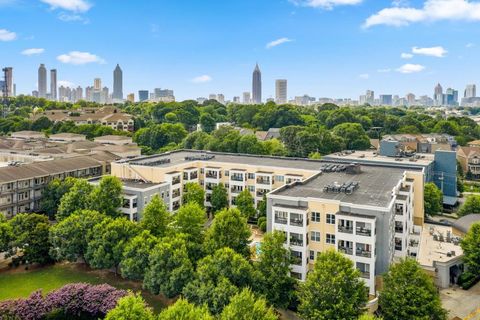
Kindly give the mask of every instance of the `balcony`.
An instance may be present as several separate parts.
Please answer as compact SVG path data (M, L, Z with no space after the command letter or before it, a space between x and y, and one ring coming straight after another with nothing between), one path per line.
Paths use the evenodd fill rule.
M181 193L180 194L180 189L177 189L173 191L172 194L172 198L175 198L180 197Z
M256 181L257 184L268 185L272 184L271 183L271 180L268 178L257 178Z
M244 180L243 175L232 174L230 177L231 182L232 181L243 182Z
M270 190L258 189L257 188L256 195L258 197L262 197L268 193L269 191Z
M217 186L216 184L208 183L206 183L205 186L206 190L210 190L209 191L213 190L213 188Z
M338 227L338 231L342 233L354 234L353 233L353 227L351 226L345 226L339 225Z
M205 173L205 177L211 179L218 179L220 176L221 175L217 172L213 171L208 171Z
M283 217L279 217L275 216L274 222L278 224L282 224L286 225L288 223L288 219Z
M172 208L173 211L177 211L180 207L180 203L177 201L173 203Z
M395 229L395 233L403 233L404 230L403 227L400 227L396 226Z
M241 187L236 186L232 186L230 189L231 193L239 193L243 191L243 188Z
M372 252L371 251L363 250L357 248L356 252L356 256L365 257L367 258L371 258L372 254Z
M353 248L349 247L341 246L339 244L338 249L338 251L344 253L344 254L353 255Z
M303 225L303 219L301 219L291 218L290 221L290 225L295 226L302 227Z
M290 240L290 245L303 247L303 239L300 239L291 237Z
M172 179L172 185L174 185L179 184L181 180L179 176Z
M367 228L361 227L356 227L356 234L359 235L364 236L368 236L370 237L372 233L372 230Z
M360 274L361 277L367 279L371 278L370 277L370 272L368 271L359 270Z

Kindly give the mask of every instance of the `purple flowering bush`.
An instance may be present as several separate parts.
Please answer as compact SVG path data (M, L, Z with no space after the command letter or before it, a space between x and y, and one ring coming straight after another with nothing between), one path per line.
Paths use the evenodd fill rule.
M36 320L56 318L48 315L55 314L59 314L66 318L71 318L94 319L103 318L109 310L113 309L120 298L125 296L129 293L124 290L119 290L107 284L98 285L94 285L83 283L67 284L61 288L48 293L44 298L40 290L32 293L28 298L11 300L0 302L0 320Z

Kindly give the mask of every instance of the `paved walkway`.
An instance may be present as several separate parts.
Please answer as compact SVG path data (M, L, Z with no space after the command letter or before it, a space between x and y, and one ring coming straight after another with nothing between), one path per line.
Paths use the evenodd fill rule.
M449 310L449 319L454 319L452 318L458 317L464 320L480 320L480 282L468 290L464 290L458 287L454 288L444 289L440 291L441 298L443 307Z

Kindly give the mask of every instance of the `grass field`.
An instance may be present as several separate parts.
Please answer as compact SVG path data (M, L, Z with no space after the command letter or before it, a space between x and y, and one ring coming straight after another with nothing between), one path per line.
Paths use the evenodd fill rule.
M82 265L74 264L59 264L31 270L26 270L22 267L4 272L0 272L0 300L16 298L29 296L31 292L40 289L45 293L61 287L67 283L84 282L94 284L98 284L107 283L119 289L129 289L136 292L141 290L141 283L125 280L111 273L104 271L91 270ZM169 303L163 296L156 296L142 290L142 296L157 313Z

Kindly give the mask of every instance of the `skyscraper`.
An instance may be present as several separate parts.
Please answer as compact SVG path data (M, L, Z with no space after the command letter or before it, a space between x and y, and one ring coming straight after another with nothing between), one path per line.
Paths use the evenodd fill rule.
M476 85L474 84L469 84L471 85L467 85L464 94L464 98L472 98L476 97Z
M14 92L13 87L14 87L13 80L13 68L11 67L7 67L2 69L3 73L4 71L5 81L4 86L7 88L0 88L0 91L2 91L5 89L6 89L7 95L10 97L14 96Z
M252 81L252 102L258 104L262 102L262 89L261 72L257 63L255 68L253 72Z
M114 68L113 77L114 77L113 88L112 98L115 100L123 100L123 74L122 70L119 66L119 64L118 63L115 69Z
M95 90L99 90L97 91L101 90L101 79L99 78L95 78L94 80L94 84L93 89Z
M46 98L47 92L47 72L44 64L41 64L38 70L38 86L39 98Z
M82 100L83 98L83 91L82 87L78 86L76 89L76 98L77 102L78 100Z
M433 100L434 98L434 103L436 106L440 106L444 104L443 94L443 90L442 86L438 83L434 89L434 95Z
M149 91L147 90L139 90L138 93L139 100L140 102L145 101L149 99Z
M385 95L380 95L379 98L380 105L385 106L392 106L393 104L393 96L389 94L383 94Z
M246 104L250 104L251 102L251 97L250 92L244 92L243 95L243 103Z
M374 91L370 90L367 90L366 93L366 102L371 105L373 105L375 101L375 98Z
M50 91L51 99L55 101L57 100L57 70L55 69L51 69L50 72Z
M285 79L277 79L275 85L276 94L275 97L276 97L275 100L277 104L285 104L287 101L287 80Z

